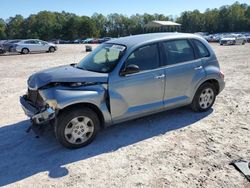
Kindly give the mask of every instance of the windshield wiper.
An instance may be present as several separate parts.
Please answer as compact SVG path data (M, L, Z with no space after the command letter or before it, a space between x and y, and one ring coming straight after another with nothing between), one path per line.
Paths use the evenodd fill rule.
M82 67L76 66L77 65L76 63L74 67L78 69L84 70L88 70Z

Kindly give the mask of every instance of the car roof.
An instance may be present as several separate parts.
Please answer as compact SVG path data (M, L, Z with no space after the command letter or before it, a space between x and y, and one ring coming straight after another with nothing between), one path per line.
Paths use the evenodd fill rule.
M174 32L176 33L156 33L144 34L129 36L111 40L105 43L111 43L124 45L128 48L135 46L144 45L142 44L149 43L158 42L158 41L171 39L186 38L194 38L198 39L202 38L198 36L193 34L182 33L178 33Z
M36 40L40 40L38 39L24 39L21 41L25 41Z

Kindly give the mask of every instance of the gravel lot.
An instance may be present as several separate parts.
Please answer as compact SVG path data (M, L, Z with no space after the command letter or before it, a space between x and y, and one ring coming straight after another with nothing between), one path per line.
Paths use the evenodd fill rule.
M34 134L25 132L29 123L19 104L19 96L26 92L26 81L29 75L42 69L77 62L86 55L83 45L59 45L59 50L55 53L30 54L26 55L8 55L0 56L0 166L0 186L19 187L158 187L250 187L250 183L237 171L229 164L232 160L242 158L250 160L250 54L250 43L243 46L221 46L213 44L215 50L226 78L226 88L218 97L213 109L205 114L194 113L188 108L183 108L166 112L114 126L101 132L92 144L79 150L68 150L61 147L55 139L52 132L48 132L44 136L37 139Z

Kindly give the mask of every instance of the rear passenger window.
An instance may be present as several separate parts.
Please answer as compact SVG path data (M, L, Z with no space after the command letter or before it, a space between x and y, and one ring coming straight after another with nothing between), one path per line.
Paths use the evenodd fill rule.
M155 69L159 67L159 59L157 43L152 45L148 45L140 48L134 51L128 58L126 62L126 66L127 66L131 64L137 65L139 67L140 71Z
M209 57L210 55L209 51L208 50L205 46L205 45L201 43L201 42L197 40L193 40L195 45L196 45L198 52L199 59L200 58Z
M171 41L168 41L163 43L165 53L167 57L167 60L168 64L175 64L190 61L195 59L193 48L187 40L175 40Z
M25 41L26 44L36 44L36 41L32 40L28 40L30 41Z

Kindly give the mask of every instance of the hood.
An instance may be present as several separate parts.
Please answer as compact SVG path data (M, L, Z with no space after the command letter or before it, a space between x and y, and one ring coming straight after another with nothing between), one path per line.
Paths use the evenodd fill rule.
M57 67L38 72L30 76L28 80L28 84L29 88L34 89L38 89L41 87L45 86L50 83L64 83L85 82L99 82L106 83L108 79L108 74L106 73L101 73L93 72L76 68L76 67L68 65L69 66L65 66Z
M225 38L220 39L226 41L232 40L236 40L236 38L232 37L229 37Z

